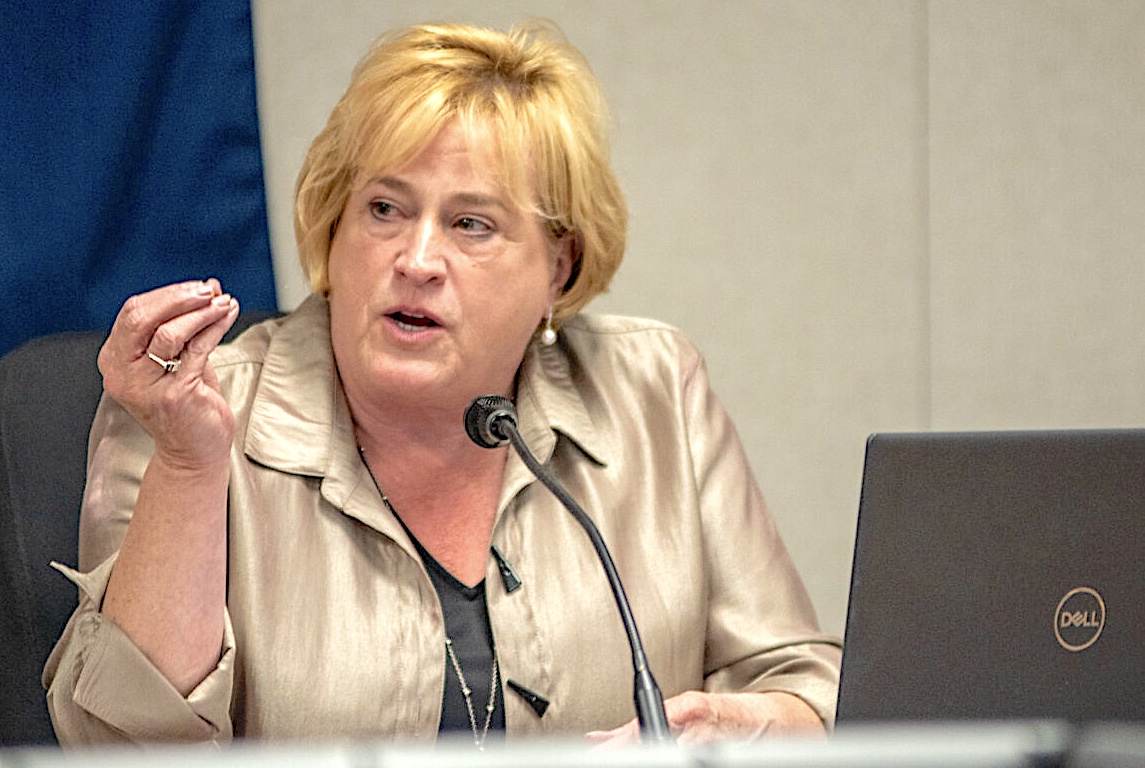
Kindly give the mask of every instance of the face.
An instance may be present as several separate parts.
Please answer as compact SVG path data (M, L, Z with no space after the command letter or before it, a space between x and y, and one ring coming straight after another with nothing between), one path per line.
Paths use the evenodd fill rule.
M497 176L483 154L471 152L466 135L456 125L447 127L412 161L396 172L361 178L346 203L331 246L329 266L332 341L339 371L352 405L364 402L463 408L473 397L485 394L510 395L517 369L535 329L553 305L570 273L570 243L552 241L538 216L515 207L494 180Z

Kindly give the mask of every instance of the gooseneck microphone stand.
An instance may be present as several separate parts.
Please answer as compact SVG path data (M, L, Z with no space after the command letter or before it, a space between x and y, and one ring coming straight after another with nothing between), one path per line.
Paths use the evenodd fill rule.
M475 399L466 410L465 423L467 434L478 445L485 448L495 448L510 443L531 472L551 491L584 529L591 540L605 572L621 617L631 650L634 672L634 702L643 742L655 744L673 743L661 692L650 670L632 611L613 559L594 522L560 484L537 461L519 433L515 408L509 399L498 396L483 396Z

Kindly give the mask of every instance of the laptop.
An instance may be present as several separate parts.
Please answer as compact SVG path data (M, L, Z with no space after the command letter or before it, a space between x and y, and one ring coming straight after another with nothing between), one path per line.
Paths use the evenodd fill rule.
M838 704L838 724L889 721L1049 718L1073 722L1145 720L1145 430L1069 431L1037 432L874 434L867 445L853 564Z

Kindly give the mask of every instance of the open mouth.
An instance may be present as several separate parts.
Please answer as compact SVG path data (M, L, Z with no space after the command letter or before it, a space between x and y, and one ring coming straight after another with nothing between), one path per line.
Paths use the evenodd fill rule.
M388 315L397 325L401 330L409 332L415 332L438 326L437 322L431 318L424 315L407 313L398 311Z

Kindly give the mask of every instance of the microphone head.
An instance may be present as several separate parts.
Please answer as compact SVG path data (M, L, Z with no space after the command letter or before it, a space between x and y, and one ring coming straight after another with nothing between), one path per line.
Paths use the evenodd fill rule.
M497 448L510 442L508 435L501 422L508 422L512 429L516 429L517 417L513 403L505 397L494 395L486 395L474 399L466 410L464 421L467 435L478 445L484 448Z

